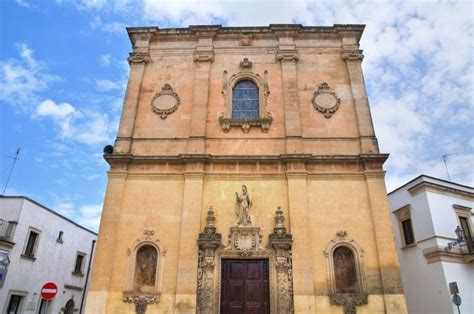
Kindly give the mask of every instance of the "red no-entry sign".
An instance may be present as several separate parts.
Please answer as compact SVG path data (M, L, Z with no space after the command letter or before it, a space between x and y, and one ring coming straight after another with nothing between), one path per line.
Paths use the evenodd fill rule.
M43 299L53 299L57 293L57 288L56 284L52 282L47 282L49 283L44 284L42 288L41 289L41 295Z

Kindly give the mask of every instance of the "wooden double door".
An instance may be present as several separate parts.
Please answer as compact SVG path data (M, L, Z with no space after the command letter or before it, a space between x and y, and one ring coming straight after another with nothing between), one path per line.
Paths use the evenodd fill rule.
M246 260L232 259L222 259L221 288L221 307L220 309L222 314L263 314L270 313L269 273L269 262L265 259L250 259Z

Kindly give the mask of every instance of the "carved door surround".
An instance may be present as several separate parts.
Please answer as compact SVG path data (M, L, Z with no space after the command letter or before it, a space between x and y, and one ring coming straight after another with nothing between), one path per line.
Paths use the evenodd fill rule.
M127 253L129 260L125 286L125 290L123 292L123 301L126 303L135 303L135 310L137 314L142 314L146 313L147 305L160 302L163 272L165 258L167 251L163 247L158 239L154 237L154 230L144 230L143 234L140 238L136 239L132 245L127 249ZM145 246L150 246L157 250L157 254L156 269L154 281L153 291L146 292L140 291L136 291L135 287L137 254L140 249Z
M368 303L368 298L364 268L364 250L359 246L355 240L347 238L347 231L340 230L336 232L336 237L328 244L326 249L322 252L326 256L328 280L329 294L331 304L343 306L344 310L344 314L356 314L356 306L364 305ZM335 263L333 259L335 250L341 247L345 247L351 251L355 260L355 271L357 279L356 293L338 293L336 285Z
M198 241L199 247L197 302L197 313L219 313L220 309L221 285L221 267L223 259L267 259L269 263L270 313L294 313L293 302L292 263L291 251L292 239L291 235L287 233L283 223L284 219L283 214L280 208L276 212L274 232L269 237L269 243L268 247L263 247L261 241L261 228L253 226L236 226L230 228L228 246L223 246L221 242L221 234L216 232L214 211L213 213L212 206L208 212L207 221L204 231L199 234Z

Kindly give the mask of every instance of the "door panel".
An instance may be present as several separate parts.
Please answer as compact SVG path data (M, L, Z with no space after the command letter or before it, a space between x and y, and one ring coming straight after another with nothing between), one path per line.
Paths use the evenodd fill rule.
M269 283L268 260L222 260L221 289L221 314L228 314L236 313L240 314L264 314L270 312L269 293Z

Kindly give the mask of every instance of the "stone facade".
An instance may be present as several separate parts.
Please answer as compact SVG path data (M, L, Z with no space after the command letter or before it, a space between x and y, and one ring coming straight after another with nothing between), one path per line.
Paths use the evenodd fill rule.
M267 27L192 26L178 29L127 28L133 47L129 60L131 69L118 135L113 148L107 147L105 156L110 168L91 287L86 313L219 313L221 259L265 259L269 260L270 308L272 313L372 313L376 312L405 313L406 308L390 221L382 166L388 155L379 152L373 127L361 67L363 56L358 44L364 28L360 25L335 25L331 27L304 27L300 25L271 25ZM138 251L143 245L152 245L157 251L156 283L151 292L128 291L139 263L134 262ZM233 87L244 79L257 86L258 117L237 120L233 116ZM354 293L342 294L335 289L333 252L339 246L346 246L352 255L350 267L357 278ZM244 184L250 197L242 204Z

